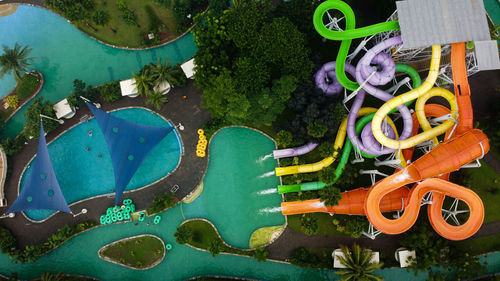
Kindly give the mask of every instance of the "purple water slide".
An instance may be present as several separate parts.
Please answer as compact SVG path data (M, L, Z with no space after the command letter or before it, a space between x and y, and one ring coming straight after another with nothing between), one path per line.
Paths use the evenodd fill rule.
M317 71L315 75L315 79L316 87L322 90L326 94L324 95L330 96L339 93L343 90L343 86L340 83L336 78L335 71L335 61L329 62L325 64Z
M273 151L273 155L274 159L284 158L289 157L293 157L305 154L311 151L317 147L318 145L317 143L309 142L308 143L304 145L299 147L282 149Z
M371 122L362 129L362 142L357 135L355 129L356 118L365 98L366 92L379 99L385 102L393 98L392 95L374 86L375 85L384 85L388 83L393 79L395 72L395 63L388 54L382 52L383 50L402 43L401 37L397 36L386 40L378 44L368 51L359 62L355 70L352 65L346 64L346 70L352 75L356 77L356 81L363 86L363 90L358 92L355 99L348 116L347 127L348 136L354 146L363 152L372 155L382 155L390 153L396 150L381 146L374 137L371 128ZM404 105L399 105L398 109L402 116L404 128L399 139L406 139L411 135L412 127L412 120L410 110ZM389 138L395 138L395 133L387 123L383 122L382 128L386 133ZM377 67L372 65L378 65L381 70L377 72Z

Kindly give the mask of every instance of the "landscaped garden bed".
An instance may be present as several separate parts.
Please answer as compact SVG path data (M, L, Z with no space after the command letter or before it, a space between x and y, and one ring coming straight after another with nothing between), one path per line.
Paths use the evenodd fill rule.
M149 235L143 235L131 237L116 241L103 247L99 251L99 257L107 261L129 267L135 269L143 270L151 268L159 264L165 258L165 245L159 237L147 234Z

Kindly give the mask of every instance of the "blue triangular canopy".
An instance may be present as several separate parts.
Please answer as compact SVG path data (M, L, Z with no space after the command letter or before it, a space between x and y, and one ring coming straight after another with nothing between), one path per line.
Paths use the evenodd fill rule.
M6 213L20 212L25 210L36 209L44 209L60 211L71 213L71 211L63 195L56 177L48 152L42 121L40 131L40 135L37 154L32 164L32 168L31 173L24 187L16 200Z
M98 123L107 143L113 165L115 180L115 189L116 195L115 204L118 205L123 192L126 188L129 182L142 162L156 145L169 133L173 130L173 127L166 127L152 126L134 123L114 116L103 111L88 103L86 103L92 112Z

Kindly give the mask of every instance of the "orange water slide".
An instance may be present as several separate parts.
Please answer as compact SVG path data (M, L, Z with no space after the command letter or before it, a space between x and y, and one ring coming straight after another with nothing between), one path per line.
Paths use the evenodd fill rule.
M452 73L454 84L455 96L456 96L459 113L459 123L456 130L456 134L459 135L473 128L473 111L470 96L471 94L467 76L467 72L465 60L465 42L453 43L451 47L451 59Z
M321 212L340 214L361 215L365 215L364 208L364 201L368 192L369 188L359 188L354 190L348 191L342 193L342 199L334 206L325 206L325 204L318 199L307 200L303 201L282 202L281 205L283 215L293 215L297 214ZM408 196L409 191L407 187L401 187L389 193L381 199L380 209L382 212L397 211L403 209L404 200L402 199Z
M441 143L428 153L404 169L380 181L369 190L364 208L367 217L374 227L380 231L389 234L397 234L407 231L415 222L419 213L422 197L428 192L432 191L434 195L442 199L445 195L462 200L468 205L470 212L469 220L464 224L457 227L447 224L441 216L441 206L437 212L437 207L429 212L431 224L440 235L451 240L460 240L468 238L480 229L484 216L484 208L481 200L478 195L469 189L435 177L441 175L449 173L458 169L462 166L482 156L489 151L488 139L482 131L475 129L467 132L451 140ZM410 192L403 215L399 218L394 220L382 216L382 209L380 205L384 196L403 186L419 182L417 186Z

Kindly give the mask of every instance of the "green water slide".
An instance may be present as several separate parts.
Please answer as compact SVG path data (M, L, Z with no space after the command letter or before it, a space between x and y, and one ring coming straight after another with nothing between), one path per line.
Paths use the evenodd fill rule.
M335 177L332 183L327 183L320 181L311 182L289 185L278 185L278 191L280 194L292 192L319 190L328 185L336 183L341 176L348 162L353 146L349 138L346 138L346 142L343 151L336 169L334 172ZM396 72L401 72L407 74L411 79L413 88L418 88L421 84L421 79L417 71L413 68L404 64L396 64ZM375 114L376 113L371 113L364 116L356 122L356 133L359 134L366 124L370 122ZM361 155L366 158L373 158L377 156L368 155L362 152ZM408 106L414 101L410 101L405 104ZM397 110L395 108L391 113Z
M321 3L316 9L313 18L313 23L316 30L320 35L330 40L342 40L340 49L337 55L335 70L337 79L346 89L354 91L359 87L358 83L349 79L345 72L345 64L346 60L352 40L353 39L360 38L387 31L394 30L399 30L399 25L397 21L390 21L359 28L355 28L355 18L354 13L350 6L344 2L336 0L331 0ZM323 15L329 10L338 10L343 14L346 22L345 31L336 31L328 29L323 22Z

